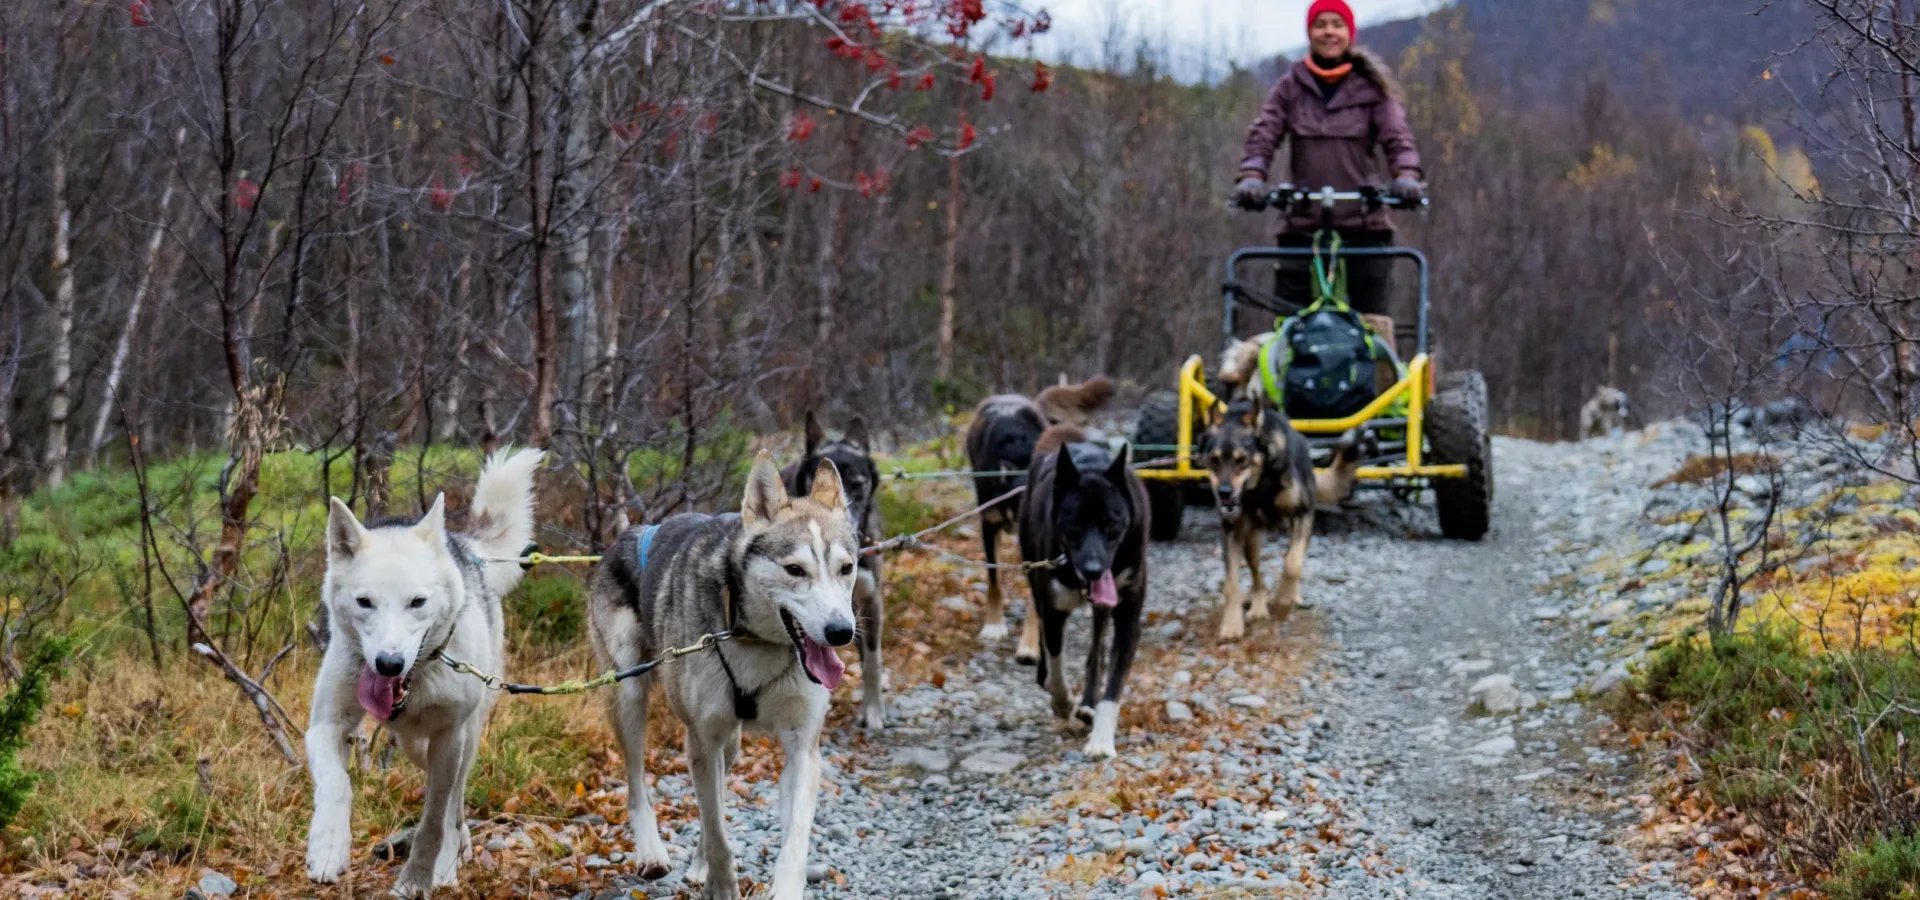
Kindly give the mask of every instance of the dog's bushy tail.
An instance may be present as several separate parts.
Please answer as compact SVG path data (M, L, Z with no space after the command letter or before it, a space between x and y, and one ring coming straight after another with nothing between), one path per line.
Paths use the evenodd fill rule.
M489 457L476 483L469 521L468 536L481 556L491 559L516 558L526 547L534 535L534 477L545 457L545 451L534 449L513 450L503 447ZM523 569L516 563L494 562L486 566L486 577L490 587L501 597L510 592L523 575Z
M1047 428L1036 441L1035 452L1036 457L1054 452L1067 444L1087 441L1088 437L1084 430L1077 426L1069 424L1057 424Z
M1361 462L1361 450L1358 434L1349 430L1335 447L1329 468L1315 471L1316 501L1325 504L1336 504L1346 499L1351 492L1357 479L1356 474Z
M1038 394L1035 401L1050 422L1085 426L1092 414L1100 409L1114 396L1113 383L1105 376L1096 376L1076 385L1059 385L1047 388Z

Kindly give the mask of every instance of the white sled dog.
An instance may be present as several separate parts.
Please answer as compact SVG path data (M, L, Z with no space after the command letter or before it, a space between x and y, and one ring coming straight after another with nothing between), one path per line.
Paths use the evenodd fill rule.
M476 484L467 532L451 534L446 527L443 493L419 520L383 520L364 527L340 499L331 499L326 536L328 562L321 604L331 635L315 685L306 744L315 800L307 847L308 876L313 882L335 883L348 867L352 841L350 814L352 791L345 763L349 737L367 713L381 721L427 777L423 811L392 893L407 899L456 884L460 857L471 849L464 808L466 784L495 696L480 681L433 662L441 652L488 672L500 673L504 659L501 599L517 585L524 571L517 563L488 561L518 556L534 534L533 478L545 455L539 450L501 451L490 457Z
M762 451L751 472L739 515L676 514L658 525L630 529L618 539L593 577L588 605L591 642L602 664L624 669L725 629L734 638L620 684L609 709L626 759L635 870L649 880L667 875L671 862L659 835L645 770L648 689L658 679L674 715L685 723L686 756L701 819L700 847L685 876L689 883L703 884L704 900L739 900L734 855L726 830L724 781L736 758L742 729L778 734L786 757L778 791L781 847L773 868L772 899L801 899L821 771L819 742L830 697L845 673L835 649L855 640L853 601L859 547L839 473L830 460L820 459L807 496L791 499L770 456Z

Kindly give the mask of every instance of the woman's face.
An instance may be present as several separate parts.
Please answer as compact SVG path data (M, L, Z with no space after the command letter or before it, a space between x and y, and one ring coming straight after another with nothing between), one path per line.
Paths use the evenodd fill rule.
M1340 59L1347 54L1351 46L1351 35L1344 18L1337 13L1331 12L1321 12L1310 25L1309 33L1312 52L1317 56L1324 59Z

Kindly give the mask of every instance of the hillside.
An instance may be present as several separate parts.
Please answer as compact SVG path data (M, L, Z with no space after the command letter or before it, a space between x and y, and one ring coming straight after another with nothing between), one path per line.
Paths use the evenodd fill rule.
M1554 104L1581 96L1588 80L1602 78L1627 97L1644 102L1675 104L1685 117L1696 120L1709 116L1738 119L1783 108L1786 98L1760 89L1763 70L1780 68L1781 53L1814 34L1814 18L1800 0L1582 0L1543 3L1538 0L1460 0L1473 41L1471 72L1478 88L1498 90L1524 104ZM1395 59L1418 38L1425 16L1364 28L1363 42ZM1784 67L1801 83L1810 84L1815 76L1804 67Z

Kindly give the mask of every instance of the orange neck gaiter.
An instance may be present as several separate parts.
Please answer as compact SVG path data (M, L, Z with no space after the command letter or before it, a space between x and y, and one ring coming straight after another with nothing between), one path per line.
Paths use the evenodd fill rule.
M1352 72L1353 65L1350 61L1330 68L1324 68L1317 64L1311 55L1308 55L1304 61L1307 68L1319 79L1328 83L1336 83L1342 80Z

